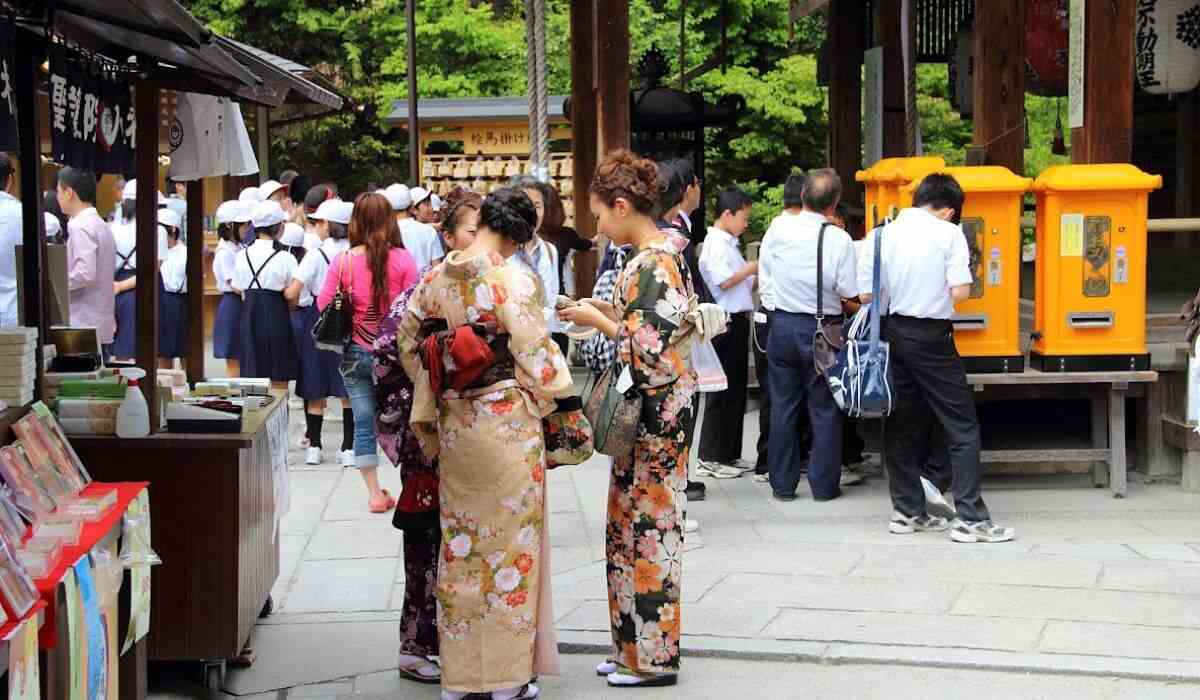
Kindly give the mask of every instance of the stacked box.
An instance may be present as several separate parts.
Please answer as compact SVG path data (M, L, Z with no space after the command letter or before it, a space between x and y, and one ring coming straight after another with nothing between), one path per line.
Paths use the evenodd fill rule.
M0 329L0 399L11 407L22 406L32 401L37 374L36 369L37 329L25 327Z

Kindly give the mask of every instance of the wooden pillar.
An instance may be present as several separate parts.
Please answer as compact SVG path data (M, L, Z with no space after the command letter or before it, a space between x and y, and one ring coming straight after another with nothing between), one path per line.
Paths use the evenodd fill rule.
M1196 137L1197 121L1197 90L1178 97L1176 130L1177 152L1175 179L1175 199L1174 216L1181 218L1193 217L1195 213L1195 179L1197 175L1197 141ZM1192 232L1178 232L1173 234L1173 248L1176 252L1185 254L1191 246Z
M158 274L157 197L159 96L160 90L157 84L147 79L137 83L135 93L136 133L136 177L138 181L136 208L136 243L139 263L136 274L136 363L148 374L141 385L149 405L151 433L159 430L157 384L159 279Z
M571 52L571 105L574 221L577 232L586 239L594 239L597 233L594 219L590 211L588 192L598 159L599 149L599 130L597 100L595 13L594 0L578 0L570 4ZM595 253L576 253L575 260L576 292L581 297L590 296L597 266Z
M256 106L256 137L255 142L256 156L259 166L258 181L260 185L271 178L269 162L270 158L270 110L264 106Z
M903 29L901 0L878 0L874 3L873 34L875 45L883 48L883 85L882 96L883 106L882 125L883 157L900 157L909 155L906 142L905 74L904 70L901 37Z
M630 106L629 63L630 51L629 28L629 9L627 0L595 0L598 89L597 106L599 116L601 153L621 148L628 148L630 143Z
M204 300L204 279L205 253L203 224L204 204L204 183L201 178L187 182L187 218L186 229L189 233L186 241L187 251L187 317L185 322L189 323L189 342L186 352L186 368L189 382L194 383L205 379L205 343L203 318Z
M843 201L856 205L862 204L862 185L855 180L855 174L862 166L862 69L864 46L864 6L859 0L834 0L827 9L827 34L831 51L829 95L829 125L827 147L827 165L837 171L841 178L843 187Z
M1128 163L1132 156L1133 96L1133 45L1135 30L1135 0L1108 0L1103 2L1093 1L1086 3L1084 52L1084 127L1073 130L1071 139L1072 161L1076 163Z
M416 52L415 11L416 0L406 0L406 20L407 78L409 171L409 180L414 187L420 185L420 164L421 160L420 133L417 104ZM533 46L528 46L527 51L533 51Z
M46 258L46 242L42 195L40 132L42 117L38 110L37 89L40 80L39 69L44 47L27 31L17 31L16 39L14 75L19 139L19 169L22 211L22 276L24 287L21 291L25 326L38 328L38 341L36 349L36 366L37 380L34 390L35 398L41 399L44 370L43 346L48 342L48 312L42 298L49 293L48 268L42 263Z
M1010 0L1004 3L984 2L976 3L976 9L973 53L976 58L974 77L974 144L981 148L986 164L1005 166L1020 176L1024 170L1024 85L1025 81L1024 50L1024 0Z

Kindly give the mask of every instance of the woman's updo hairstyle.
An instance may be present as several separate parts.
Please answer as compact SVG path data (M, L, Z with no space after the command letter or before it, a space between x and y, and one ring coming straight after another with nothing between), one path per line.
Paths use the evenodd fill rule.
M531 200L523 190L512 187L503 187L489 194L484 200L480 209L479 224L499 233L519 246L532 240L537 222L537 213Z
M641 214L651 216L657 209L662 185L657 166L654 161L640 157L626 149L620 149L605 155L597 167L589 191L608 206L613 206L618 198L624 198Z
M473 190L462 186L456 186L446 197L442 206L443 218L439 228L443 233L455 231L459 225L459 221L466 212L470 210L478 211L483 200L481 195Z

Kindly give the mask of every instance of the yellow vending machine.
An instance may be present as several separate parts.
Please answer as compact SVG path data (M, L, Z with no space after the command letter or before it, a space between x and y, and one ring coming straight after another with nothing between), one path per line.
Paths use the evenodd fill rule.
M972 288L969 298L956 306L956 314L953 320L956 346L969 373L1018 373L1024 370L1024 357L1021 348L1019 303L1020 285L1022 200L1033 183L1033 179L1018 176L1002 166L949 167L943 171L956 179L966 194L961 223L971 255ZM920 180L912 182L902 190L904 202L910 203Z
M1162 176L1150 175L1129 164L1059 165L1045 170L1033 183L1037 199L1037 248L1034 339L1030 364L1044 371L1100 371L1149 369L1149 357L1145 345L1148 193L1162 186Z
M905 188L911 183L918 184L926 175L946 169L944 158L920 156L882 159L869 168L856 172L856 180L864 184L865 196L865 224L868 231L880 225L888 218L894 218L898 211L911 205L911 192Z

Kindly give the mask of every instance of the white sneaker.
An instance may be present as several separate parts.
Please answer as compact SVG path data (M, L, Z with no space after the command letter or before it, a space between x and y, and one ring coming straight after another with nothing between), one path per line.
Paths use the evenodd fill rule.
M751 479L756 483L769 483L769 474L764 473L762 474L755 474Z
M738 458L729 463L727 466L745 473L754 470L756 466L755 462L750 461Z
M720 479L729 479L741 477L742 470L736 468L722 463L706 461L701 461L697 463L696 476Z
M606 661L597 665L596 670L597 676L605 677L613 673L616 673L619 669L618 664L611 661Z
M956 519L950 533L950 539L955 542L962 543L998 543L1010 541L1015 538L1015 528L997 525L990 520L970 522Z
M340 458L341 466L348 468L356 467L355 454L353 450L344 450L340 452Z
M916 532L924 532L928 531L937 532L946 531L949 527L949 522L944 518L923 514L913 517L908 517L894 510L888 528L891 534L912 534Z
M698 521L694 519L685 519L684 526L684 533L690 533L697 532L700 528Z
M307 448L305 462L306 465L317 465L321 464L323 460L321 447L311 446Z

